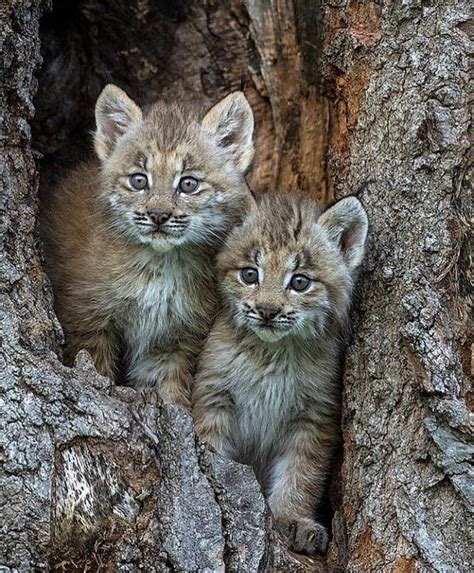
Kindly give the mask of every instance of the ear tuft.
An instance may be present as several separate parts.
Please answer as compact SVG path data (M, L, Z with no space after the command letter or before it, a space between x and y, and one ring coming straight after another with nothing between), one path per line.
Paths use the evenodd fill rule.
M365 245L368 228L368 221L366 213L360 201L354 197L348 197L339 201L323 213L318 219L318 223L326 229L331 240L336 243L343 255L344 259L351 270L355 269L362 261L365 250Z
M223 147L229 149L233 156L236 164L240 171L244 173L248 170L254 155L254 146L252 141L254 126L254 119L252 110L243 92L238 91L230 94L223 99L211 108L202 121L203 126L218 140L218 144Z
M112 84L108 84L103 90L99 96L95 108L96 130L94 138L95 149L100 160L103 161L109 157L113 150L119 138L134 125L141 121L142 117L142 113L140 109L127 95L123 90Z
M245 211L247 216L252 215L258 212L258 205L257 200L253 192L249 189L248 194L246 194L245 201Z

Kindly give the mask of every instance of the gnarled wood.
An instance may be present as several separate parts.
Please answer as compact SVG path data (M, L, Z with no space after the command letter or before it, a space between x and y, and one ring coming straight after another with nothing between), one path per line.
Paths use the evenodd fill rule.
M259 488L251 471L209 453L195 436L189 415L178 407L160 407L127 388L116 388L96 373L87 354L81 352L74 368L66 368L57 357L62 333L53 311L50 287L43 271L36 224L38 171L32 150L29 124L34 111L32 99L36 90L35 72L40 64L38 27L43 5L26 0L5 6L3 33L7 36L2 59L7 87L1 103L5 112L4 189L2 208L2 307L0 363L0 568L9 571L170 571L259 571L299 569L299 564L287 554L276 536ZM72 106L67 78L57 73L58 89L64 88L64 108L57 107L45 121L58 129L49 141L47 127L37 141L56 150L72 133L68 131L76 118L61 132L66 115L83 104L80 99ZM57 104L61 94L53 90L49 94ZM44 111L47 104L41 104L43 93L35 104ZM55 123L59 108L62 120Z

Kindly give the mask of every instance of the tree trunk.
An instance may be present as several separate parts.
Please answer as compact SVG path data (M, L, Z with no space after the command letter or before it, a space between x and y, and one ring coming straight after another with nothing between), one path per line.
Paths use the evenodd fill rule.
M7 1L2 9L4 144L2 220L2 308L0 362L0 571L230 571L467 572L473 559L467 525L473 501L470 453L468 371L466 207L467 202L468 50L463 26L468 16L468 0L436 2L265 0L79 0L53 3L30 0ZM257 154L250 182L256 192L279 190L303 193L323 201L346 195L363 180L374 180L360 195L370 217L371 236L354 311L354 335L348 353L344 379L342 467L332 475L333 538L327 559L297 559L287 553L275 532L252 471L210 453L195 437L189 416L179 407L162 407L97 375L87 354L80 353L73 369L61 364L61 330L53 311L51 289L44 274L37 225L39 175L42 193L67 168L89 153L93 106L101 87L111 80L143 103L160 98L200 98L209 104L242 85L256 114Z
M467 525L473 508L472 437L469 385L470 349L468 343L467 219L468 85L469 66L467 40L462 28L468 17L468 2L327 2L325 13L324 49L321 62L328 96L335 102L330 143L329 174L342 196L360 180L374 180L360 197L367 210L371 227L369 249L360 286L360 298L354 316L354 337L346 359L343 423L344 443L340 503L333 522L335 539L330 553L330 570L415 572L469 572L474 562L472 535Z

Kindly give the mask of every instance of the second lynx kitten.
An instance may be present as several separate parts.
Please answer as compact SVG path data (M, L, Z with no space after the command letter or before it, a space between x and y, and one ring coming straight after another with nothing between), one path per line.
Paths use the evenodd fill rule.
M89 350L101 374L116 377L123 368L126 381L137 388L155 386L164 401L186 403L193 364L213 319L216 304L214 257L228 231L240 220L252 198L244 177L253 156L253 117L249 104L241 92L233 93L216 105L201 119L197 111L174 104L154 104L143 112L119 87L108 85L98 99L95 110L97 129L93 140L99 161L84 164L67 177L50 195L49 204L43 205L43 227L49 273L54 287L57 311L65 331L67 360L71 360L80 348Z
M294 529L293 550L310 554L326 548L328 538L325 528L315 520L315 512L322 495L330 462L339 434L339 373L343 326L347 321L355 270L363 258L367 229L367 217L359 201L352 197L341 200L323 213L312 203L286 197L265 197L257 211L232 233L218 259L218 267L224 304L199 360L194 396L194 413L197 432L221 453L243 463L252 465L263 487L273 514L284 530Z

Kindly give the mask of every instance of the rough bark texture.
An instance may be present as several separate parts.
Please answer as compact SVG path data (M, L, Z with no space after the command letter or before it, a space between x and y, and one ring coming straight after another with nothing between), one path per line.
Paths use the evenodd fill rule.
M0 571L33 571L269 571L320 570L358 572L467 572L474 559L467 526L473 505L467 371L470 359L467 328L466 182L468 110L466 22L468 0L391 2L283 0L211 0L161 1L81 0L54 3L9 0L2 5L3 73L3 163L0 358ZM60 363L61 330L53 311L51 290L43 271L37 228L37 189L41 170L43 194L55 177L89 151L93 104L103 85L112 80L144 103L160 97L201 97L208 103L243 85L257 116L258 153L250 184L257 190L289 190L325 200L344 195L366 178L375 180L361 195L371 222L370 244L354 315L354 337L347 357L343 419L344 451L341 473L335 472L333 535L327 566L320 559L299 564L280 545L252 473L207 451L194 436L189 416L176 406L164 408L98 376L86 354L79 354L75 369Z
M472 416L468 404L470 351L468 346L467 299L467 233L468 69L468 45L462 26L468 17L468 2L350 2L327 2L322 63L327 93L336 102L330 143L329 172L342 196L354 183L368 178L374 181L361 195L371 226L369 251L360 287L361 297L355 313L354 339L347 356L343 421L344 443L341 502L333 523L335 537L330 556L330 569L351 572L386 571L469 572L474 561L472 533L473 486L472 459Z

